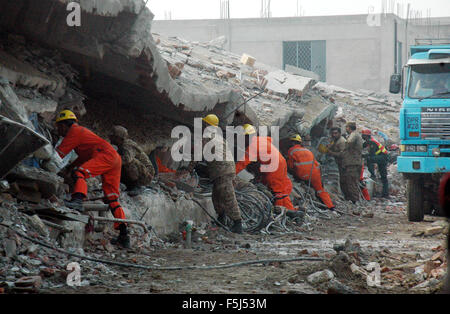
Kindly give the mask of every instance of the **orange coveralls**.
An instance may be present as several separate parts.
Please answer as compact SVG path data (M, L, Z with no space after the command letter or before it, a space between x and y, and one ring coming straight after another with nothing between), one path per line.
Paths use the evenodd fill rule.
M361 189L364 199L367 199L365 200L370 201L370 195L368 190L364 185ZM360 177L360 181L363 182L364 180L364 165L363 163Z
M294 170L297 177L301 180L305 181L309 181L311 176L311 186L316 190L317 194L324 204L329 208L335 207L328 193L324 189L321 180L321 174L318 162L314 158L314 156L312 152L300 145L294 145L289 149L288 154L288 164L289 168ZM311 172L311 167L313 168Z
M274 205L277 206L282 206L289 210L296 210L293 205L290 196L293 187L291 181L287 175L287 166L286 161L275 146L272 145L270 137L262 137L254 136L251 141L250 145L247 147L244 160L238 161L236 164L236 174L237 174L247 167L251 162L257 160L262 165L269 165L274 154L278 154L278 163L277 168L270 172L265 172L261 171L263 184L269 187L275 195L276 199Z
M75 172L76 180L72 194L77 193L82 193L86 198L88 190L86 179L101 175L102 179L102 187L104 194L107 199L114 217L121 219L125 219L125 214L118 200L120 193L120 187L121 167L122 161L120 156L108 142L98 136L88 129L77 124L73 124L61 143L56 149L61 158L63 158L74 149L78 156L74 163L75 167ZM115 223L113 228L118 229L120 223Z
M155 157L158 169L158 172L163 173L176 173L176 170L171 169L165 166L161 161L159 157Z

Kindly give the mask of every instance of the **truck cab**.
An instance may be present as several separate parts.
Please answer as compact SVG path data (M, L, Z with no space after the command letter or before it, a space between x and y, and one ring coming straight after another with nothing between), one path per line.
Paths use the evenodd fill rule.
M403 100L399 118L400 138L400 155L397 159L398 172L403 173L408 182L407 189L407 196L408 202L407 209L409 221L423 221L425 212L433 210L439 211L439 203L436 197L441 176L445 173L450 171L450 44L446 45L419 45L410 47L410 58L405 66L402 74L395 74L391 76L390 93L398 93L402 90Z

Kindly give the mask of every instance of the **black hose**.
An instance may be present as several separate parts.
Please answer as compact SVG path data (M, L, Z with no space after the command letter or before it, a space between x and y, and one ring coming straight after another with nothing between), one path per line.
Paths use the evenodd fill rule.
M8 225L0 223L0 225L4 226L13 231L17 234L23 238L28 240L34 243L56 251L60 253L66 254L70 256L74 256L86 260L88 260L105 264L114 265L123 267L136 268L150 270L175 270L194 269L203 270L216 269L220 269L244 266L254 264L264 264L278 262L310 261L324 261L324 258L305 257L301 257L286 259L275 259L253 260L223 265L199 266L194 265L180 266L167 266L167 267L143 265L139 264L134 264L118 262L96 258L80 254L70 252L53 246L49 244L39 240L30 237L21 232L16 230Z
M192 198L192 202L193 201L198 205L199 205L202 210L219 226L223 228L226 231L231 233L230 229L226 226L221 223L214 217L209 213L207 209L203 207L203 205L194 198Z

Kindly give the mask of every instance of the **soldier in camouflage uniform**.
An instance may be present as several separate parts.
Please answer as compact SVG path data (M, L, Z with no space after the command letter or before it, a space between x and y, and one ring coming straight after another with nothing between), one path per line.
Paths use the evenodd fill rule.
M355 203L359 200L360 193L359 186L360 175L363 162L362 158L363 140L360 134L356 130L356 122L348 122L346 125L347 134L349 135L346 141L344 150L339 152L332 152L329 154L341 160L342 172L343 173L342 182L345 182L344 194L347 200L349 200Z
M203 156L206 160L210 180L213 182L212 200L215 210L218 215L219 222L224 223L225 219L225 215L234 221L231 231L235 233L242 233L242 223L240 210L236 198L234 186L234 181L236 177L234 158L229 149L226 141L222 135L219 128L217 133L209 133L210 138L203 139L203 148L206 145L213 148L209 151L214 155L214 160L208 160L208 156ZM218 128L219 119L214 115L210 115L202 119L205 123L203 125L204 129L210 125Z
M137 189L139 187L146 186L150 184L155 173L153 166L148 157L139 146L139 145L130 139L129 138L127 129L121 126L114 126L112 134L110 136L111 143L118 146L118 152L121 156L122 160L122 170L121 181L126 185L129 190Z

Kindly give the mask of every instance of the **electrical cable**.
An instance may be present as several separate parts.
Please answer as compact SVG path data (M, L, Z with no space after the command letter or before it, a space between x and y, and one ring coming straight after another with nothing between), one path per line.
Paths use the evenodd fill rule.
M325 258L309 257L301 257L286 259L273 259L251 260L223 265L197 266L198 265L175 266L169 266L165 267L136 264L118 262L96 258L76 253L71 252L58 248L39 240L30 237L6 224L0 223L0 225L4 226L11 230L21 237L34 243L67 255L104 264L114 265L123 267L144 269L149 270L174 270L195 269L199 270L220 269L238 267L255 264L263 264L279 262L312 261L325 261Z

